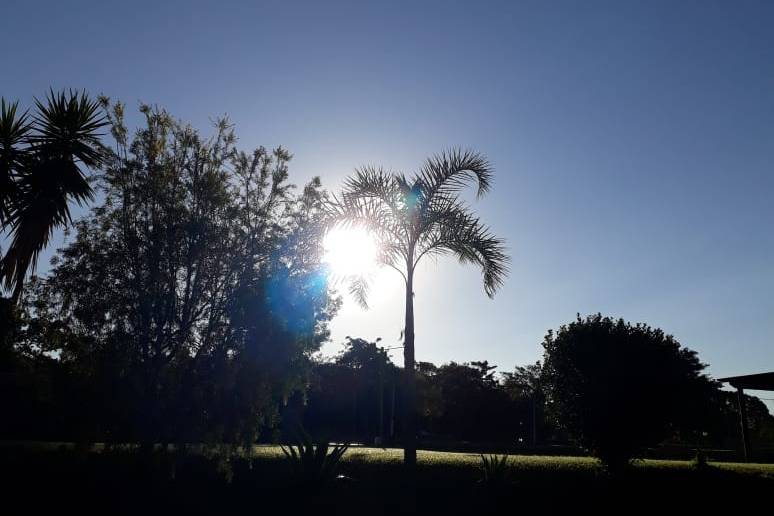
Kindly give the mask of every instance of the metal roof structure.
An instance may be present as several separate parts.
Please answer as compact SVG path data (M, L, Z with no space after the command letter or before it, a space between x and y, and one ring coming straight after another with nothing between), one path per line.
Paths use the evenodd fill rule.
M774 390L774 372L766 372L768 373L763 373L730 377L724 378L720 378L719 381L728 383L735 388L755 390Z
M747 416L744 397L744 390L769 390L774 391L774 372L763 373L730 377L720 378L719 381L728 383L737 390L742 440L744 455L746 461L750 459L752 452L747 421Z

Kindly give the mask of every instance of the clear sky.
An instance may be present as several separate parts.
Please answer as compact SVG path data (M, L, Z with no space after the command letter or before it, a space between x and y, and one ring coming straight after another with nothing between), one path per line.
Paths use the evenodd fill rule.
M475 206L484 220L509 241L513 260L510 280L493 301L484 296L478 272L450 260L431 263L420 272L416 293L418 359L437 362L487 359L505 369L539 359L544 332L585 313L600 312L660 327L700 353L714 377L774 369L774 2L729 1L493 2L160 2L46 2L4 0L0 9L1 95L28 104L51 86L82 88L126 101L156 103L205 130L211 117L226 113L235 121L242 148L283 145L295 154L290 173L298 184L320 174L326 187L336 189L355 166L372 163L410 172L428 155L457 144L486 153L496 168L494 191ZM402 324L402 299L397 282L380 281L367 313L348 301L333 326L334 341L325 351L336 353L345 335L383 338L386 344L396 344Z

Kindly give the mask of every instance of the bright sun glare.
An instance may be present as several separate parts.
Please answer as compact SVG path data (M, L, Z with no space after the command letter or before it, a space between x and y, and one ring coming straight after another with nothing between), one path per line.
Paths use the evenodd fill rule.
M324 261L328 264L334 274L338 276L364 275L373 270L376 264L377 248L376 242L366 229L358 227L339 227L333 229L325 236L323 244L325 251Z

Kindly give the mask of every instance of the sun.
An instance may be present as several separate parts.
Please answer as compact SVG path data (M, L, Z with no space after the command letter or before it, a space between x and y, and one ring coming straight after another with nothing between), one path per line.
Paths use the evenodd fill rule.
M336 227L327 233L323 241L324 253L323 261L329 266L333 274L340 277L357 276L366 275L376 269L377 245L373 237L364 227Z

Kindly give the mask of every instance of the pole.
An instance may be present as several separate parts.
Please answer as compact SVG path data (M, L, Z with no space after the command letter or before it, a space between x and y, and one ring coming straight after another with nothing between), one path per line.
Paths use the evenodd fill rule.
M391 444L394 440L395 426L395 411L396 389L396 383L395 378L393 378L391 394L390 424L390 428L389 433Z
M384 446L384 361L380 359L379 368L379 426L378 439L379 439L378 446Z
M744 461L747 462L750 460L752 453L747 422L747 414L743 388L739 387L737 389L738 403L740 419L740 423L742 438Z
M531 402L532 408L532 419L531 438L533 449L536 445L537 441L537 432L536 409L536 395L537 394L533 393Z

